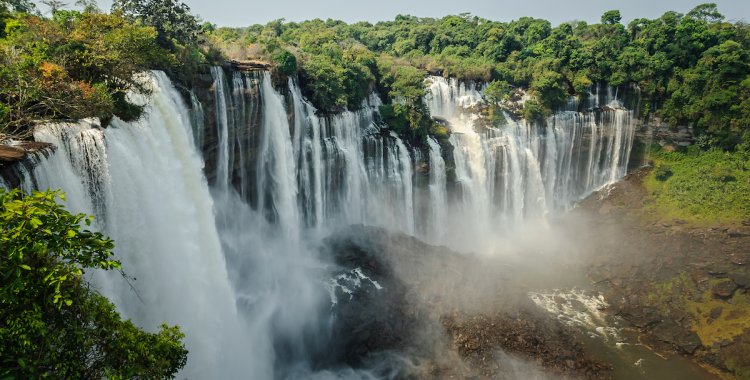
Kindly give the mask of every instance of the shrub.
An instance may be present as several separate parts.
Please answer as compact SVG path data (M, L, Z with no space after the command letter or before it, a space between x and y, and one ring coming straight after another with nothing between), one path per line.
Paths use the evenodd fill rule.
M296 74L297 68L297 59L293 54L286 50L282 49L273 55L272 60L274 64L276 70L279 74L287 76L291 76Z
M673 173L670 166L666 165L659 165L656 170L655 173L655 177L660 181L665 181L674 174Z
M0 187L0 343L0 378L145 378L162 379L171 378L186 364L187 352L182 343L184 336L177 327L162 325L158 333L145 332L129 321L123 321L112 303L89 287L84 278L85 270L121 270L120 262L112 257L113 241L98 232L93 232L83 227L90 225L92 218L82 214L72 215L57 202L64 197L58 192L38 192L25 196L18 190L7 192Z
M523 107L522 114L525 119L530 122L537 122L541 121L548 115L550 111L545 108L538 100L534 99L529 99L524 103Z

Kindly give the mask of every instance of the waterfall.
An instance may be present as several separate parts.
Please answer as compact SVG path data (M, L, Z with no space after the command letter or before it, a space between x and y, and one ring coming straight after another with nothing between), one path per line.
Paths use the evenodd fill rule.
M266 71L261 85L264 102L263 117L259 158L258 175L256 182L259 189L259 209L266 210L269 214L275 211L277 222L290 236L295 236L299 227L298 211L296 202L297 188L294 158L287 117L283 99L273 88L271 84L270 76Z
M196 149L200 152L203 146L205 138L204 136L205 130L205 120L204 122L205 114L202 105L194 92L190 91L190 96L191 104L190 111L193 135L195 141Z
M548 215L567 209L577 200L625 175L634 132L633 113L622 108L604 89L594 89L596 111L577 112L578 100L569 101L569 110L557 112L541 124L510 121L504 126L487 126L480 111L484 103L481 87L436 77L428 78L426 102L433 116L443 118L451 132L449 139L428 138L423 144L410 144L382 122L379 113L380 99L374 93L357 108L332 115L320 114L305 98L293 78L278 89L268 72L230 73L218 67L212 69L211 108L190 93L190 111L162 72L150 76L154 89L145 119L129 124L116 119L105 131L93 121L49 125L36 131L35 137L59 147L48 157L37 155L33 171L20 166L25 190L52 187L66 190L72 211L96 214L96 226L115 239L126 273L137 278L134 292L122 278L108 273L95 273L94 284L117 305L124 316L151 330L163 322L180 324L186 333L190 357L183 375L192 378L284 378L316 375L316 357L326 357L330 336L330 297L326 289L332 264L318 256L316 248L323 236L353 223L380 226L464 251L495 255L504 248L493 239L525 223L545 222Z
M438 142L431 137L427 140L429 148L429 202L428 209L429 217L428 229L429 238L434 241L438 239L445 233L444 226L448 201L447 192L447 186L445 170L445 162L442 156L442 152Z
M397 174L395 175L398 181L398 188L402 190L400 195L403 199L404 211L403 219L406 227L405 232L413 235L415 231L414 198L412 170L413 165L408 151L402 140L393 132L391 135L395 142L398 165L393 165Z
M125 273L137 279L129 283L115 273L94 273L94 286L115 303L122 315L149 330L154 330L163 322L180 325L186 334L186 343L191 356L182 374L192 378L238 377L245 371L241 352L249 345L237 336L241 329L212 211L213 203L201 171L202 165L194 145L188 110L164 73L154 73L150 80L153 90L146 116L139 122L125 123L115 119L109 128L102 130L92 121L48 125L35 130L35 140L54 143L58 149L48 158L43 158L23 182L38 188L61 188L67 192L67 205L72 211L94 214L99 228L116 241L116 255L122 262Z
M462 194L464 209L493 210L486 222L493 223L500 221L518 223L528 218L539 218L558 210L563 210L600 187L616 181L625 174L635 129L632 112L622 108L609 90L606 98L607 108L588 112L566 111L557 112L541 124L509 121L505 126L487 126L480 123L481 114L473 109L481 100L481 92L473 86L438 77L430 77L427 103L432 114L446 119L452 132L450 141L453 146L456 175ZM578 101L571 101L569 106L575 109ZM594 95L595 107L599 105L598 95Z
M274 89L269 74L235 72L231 82L224 81L223 70L214 69L215 87L226 95L216 95L218 149L217 178L229 177L216 185L240 183L235 189L244 193L243 187L254 187L255 199L246 199L246 203L269 223L282 224L291 235L316 233L355 223L384 226L462 250L483 250L484 236L496 235L497 227L507 231L528 221L544 221L548 215L564 210L593 191L622 177L625 173L634 131L633 113L621 107L609 90L595 89L594 105L607 104L607 108L586 112L577 112L578 100L570 100L570 110L558 112L540 124L510 121L501 127L487 126L480 111L484 103L481 87L451 79L429 77L426 102L432 114L445 120L452 133L443 144L429 138L424 147L413 147L379 122L377 95L367 99L358 110L322 116L304 98L294 80L287 81L285 96ZM234 152L231 139L220 138L231 133L260 136L239 151L258 151L254 159L238 160L225 152ZM261 120L237 118L237 113L244 108L262 109ZM256 82L258 95L246 94L249 82ZM255 172L254 184L236 177ZM236 120L233 132L226 132L226 120ZM420 170L422 166L429 168L426 179ZM445 153L439 144L451 146Z
M313 106L304 100L300 90L290 78L288 84L294 107L294 136L293 141L294 145L295 161L300 170L298 180L303 214L306 218L308 226L318 229L322 227L324 220L324 213L326 202L323 186L324 177L323 153L326 147L321 142L321 122L315 115Z

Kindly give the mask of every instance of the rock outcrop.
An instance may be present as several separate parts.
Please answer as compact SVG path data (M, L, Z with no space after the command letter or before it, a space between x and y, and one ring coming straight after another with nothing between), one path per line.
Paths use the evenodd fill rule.
M511 290L519 285L497 273L497 265L471 255L460 254L443 247L429 245L415 238L377 228L355 226L325 239L320 251L339 266L334 271L333 294L336 302L333 307L334 320L333 339L339 345L327 356L357 368L379 360L389 353L421 364L405 366L394 365L402 378L505 378L514 361L522 361L535 370L584 379L597 379L605 376L608 366L587 357L574 332L554 317L540 310L528 300L525 292ZM499 278L486 287L487 278Z
M11 141L6 144L0 144L0 166L14 163L22 160L29 154L34 153L53 148L52 144L32 141Z

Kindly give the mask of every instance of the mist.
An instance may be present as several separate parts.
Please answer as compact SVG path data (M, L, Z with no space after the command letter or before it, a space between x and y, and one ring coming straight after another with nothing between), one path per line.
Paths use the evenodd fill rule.
M108 275L95 276L94 285L113 300L124 315L151 329L164 319L184 327L191 355L182 377L232 377L244 373L256 378L380 378L472 376L542 378L542 373L567 373L587 364L582 360L561 363L557 357L583 358L582 348L570 338L564 323L550 316L532 301L530 293L585 282L581 271L592 242L580 239L586 229L569 211L577 201L625 175L634 132L632 115L607 88L594 88L585 105L574 103L538 126L512 119L502 130L484 127L482 87L436 77L427 78L427 106L453 133L448 140L430 139L426 147L413 147L382 124L377 96L370 96L359 110L321 118L291 79L281 92L267 73L243 73L212 69L213 93L192 93L192 112L162 72L151 76L155 94L146 119L135 123L116 122L104 132L89 124L38 130L38 140L58 143L63 148L24 174L26 186L61 187L69 192L73 210L95 214L103 223L99 228L126 243L121 248L143 253L122 260L133 269L138 294L126 283ZM213 115L216 121L195 123L195 115ZM130 204L140 204L149 212L137 212ZM160 181L171 189L153 190ZM141 141L135 131L149 131ZM181 256L158 256L159 251ZM184 191L167 197L176 188ZM88 166L102 160L106 165Z

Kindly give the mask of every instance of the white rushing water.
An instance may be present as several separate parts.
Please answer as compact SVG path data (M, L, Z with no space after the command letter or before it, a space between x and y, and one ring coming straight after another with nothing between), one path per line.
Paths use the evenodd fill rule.
M73 211L94 214L101 229L116 241L116 251L127 274L136 278L131 285L116 273L97 273L93 284L115 303L123 316L150 330L154 330L163 322L180 325L187 336L186 341L191 357L183 373L190 378L211 378L240 376L244 371L241 351L251 345L244 340L227 273L213 214L213 202L201 170L202 164L193 143L188 112L179 95L163 73L155 73L151 79L154 90L147 116L137 123L125 123L115 119L107 130L99 129L92 120L74 124L54 124L36 130L35 139L56 144L57 151L36 167L25 184L39 188L61 188L67 193L68 205Z
M180 325L186 333L190 358L183 374L190 378L291 378L334 375L314 366L312 356L325 354L330 325L330 263L323 262L314 251L321 236L352 223L381 226L462 250L494 253L499 247L486 241L526 222L543 223L549 214L566 209L576 200L624 175L633 138L632 112L614 106L598 113L571 110L557 113L543 125L511 122L501 127L477 128L476 106L484 102L481 91L470 85L435 77L429 78L426 102L432 114L445 120L452 133L448 140L427 139L425 146L413 147L380 122L378 97L373 95L357 110L322 117L304 97L292 79L279 92L268 73L233 73L229 79L222 68L212 68L214 123L204 123L209 107L192 94L190 111L162 72L151 77L154 90L147 117L135 124L116 120L104 131L91 120L75 124L54 124L37 130L35 137L59 147L48 159L40 156L33 172L22 172L25 188L63 188L68 194L68 205L75 211L96 214L98 227L115 239L126 273L137 278L133 288L119 276L97 273L93 283L116 304L124 316L151 330L163 322ZM365 274L353 272L335 285L367 283ZM347 369L337 375L360 378L369 374Z
M231 90L222 70L214 70L217 92L218 185L239 181L229 173L257 172L255 183L241 182L240 191L256 195L256 199L247 201L273 222L280 218L285 225L313 229L358 223L386 226L449 245L455 236L473 231L487 233L485 226L511 226L527 220L539 220L556 211L563 210L592 191L619 179L625 172L634 130L631 112L615 106L599 113L570 111L558 112L543 125L510 122L504 127L479 129L475 125L479 115L471 108L484 101L480 91L457 81L434 77L429 80L427 103L433 115L443 117L453 133L448 142L454 148L447 157L436 141L430 139L424 148L411 147L392 132L384 132L377 123L379 100L372 96L361 109L326 117L317 116L314 108L302 98L299 88L290 80L286 99L272 88L266 74L245 74L243 79L235 72ZM259 139L257 159L246 162L234 159L224 152L242 151L242 140L225 139L226 120L241 120L243 110L256 103L262 103L263 124L254 126ZM222 99L232 98L231 93L246 93L251 82L262 88L257 98L235 97L231 104Z
M632 111L622 108L614 98L610 99L608 108L598 112L579 112L574 109L554 113L543 125L530 124L524 121L514 122L509 117L506 126L477 128L478 111L473 108L483 101L480 92L472 86L439 77L430 77L427 102L432 115L444 118L452 132L450 141L454 148L455 174L460 191L460 205L451 204L447 223L457 222L448 228L453 231L462 231L460 235L476 235L477 240L494 232L482 226L512 226L531 221L543 221L550 214L567 208L596 189L616 181L625 175L635 128ZM571 102L571 107L577 107L577 102ZM442 242L450 244L451 238ZM468 220L477 221L473 225Z
M527 222L544 222L550 214L565 210L592 191L617 180L625 174L634 132L632 112L621 107L614 98L605 98L610 107L596 112L560 111L540 125L511 121L500 127L477 127L479 116L476 106L484 102L481 91L471 85L436 77L429 78L426 102L432 114L445 120L452 133L446 144L452 148L444 151L439 142L430 137L424 147L413 147L379 122L379 100L375 95L363 103L361 109L323 117L304 99L295 83L289 80L286 97L273 88L268 74L235 74L230 87L222 69L214 72L218 139L217 188L232 182L249 205L271 222L285 226L286 231L300 230L303 234L358 223L383 226L463 250L484 250L493 244L483 244L486 238ZM254 159L236 160L225 152L244 152L256 151ZM246 110L261 108L262 122L251 122ZM226 132L226 120L245 120L235 126L236 132ZM244 173L256 173L254 182L238 178ZM223 138L234 134L258 138ZM235 96L248 93L259 93L255 96ZM578 101L571 101L570 107L577 107Z
M432 114L446 120L452 134L446 143L452 145L452 153L445 153L436 140L430 138L424 148L411 147L394 133L386 131L377 123L379 100L373 96L360 109L320 118L314 107L304 100L298 87L290 80L286 99L273 88L267 74L236 74L229 89L222 69L214 71L217 92L218 186L239 180L226 177L233 173L257 172L256 182L241 181L240 192L257 195L249 203L270 221L306 231L358 223L385 226L457 248L477 250L483 247L456 242L471 241L495 232L491 228L507 228L531 220L544 220L549 214L566 209L591 192L622 177L625 173L634 131L632 112L624 109L610 98L609 108L597 112L562 111L549 118L544 125L530 125L525 122L510 122L503 127L477 128L478 112L473 108L484 101L481 92L473 86L437 77L428 79L427 103ZM262 103L263 122L252 126L257 131L245 131L246 125L236 127L243 135L258 134L257 159L244 161L234 159L222 152L242 151L243 140L224 139L225 120L249 120L241 112ZM232 98L231 93L247 93L250 86L261 87L259 97L234 97L232 105L221 99Z

